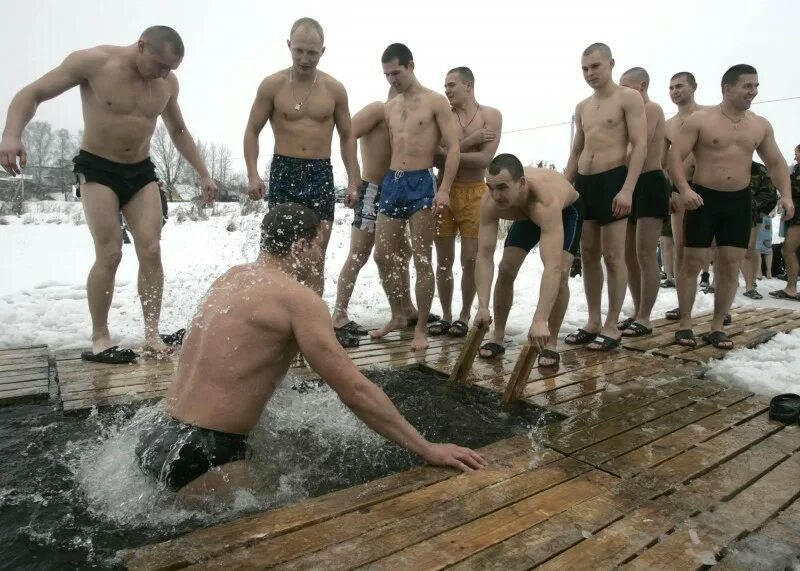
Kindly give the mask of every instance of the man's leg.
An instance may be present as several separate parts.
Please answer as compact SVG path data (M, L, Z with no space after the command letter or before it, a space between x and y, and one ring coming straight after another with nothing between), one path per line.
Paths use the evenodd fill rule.
M504 247L503 255L498 267L498 273L493 294L493 333L492 342L503 346L508 316L512 305L514 292L514 283L520 268L528 253L525 249L512 246ZM491 351L481 349L481 355L485 357L491 357Z
M760 264L760 255L757 251L756 247L756 243L759 230L758 226L751 228L748 246L741 265L741 270L744 277L745 285L745 292L750 292L756 289L756 275L758 271L757 264Z
M404 228L407 220L391 218L383 214L379 214L377 220L374 253L374 258L378 268L381 281L391 309L391 317L389 322L383 327L370 333L373 338L380 338L392 331L404 328L408 321L403 309L402 272L406 262L398 251L398 244L406 240Z
M434 295L435 281L432 265L432 245L434 237L435 227L433 214L431 208L424 208L412 214L409 220L412 254L416 271L415 293L418 311L418 319L411 345L412 351L423 350L428 347L427 332L427 321Z
M590 333L597 333L601 331L602 317L600 311L604 277L601 262L602 249L601 244L601 231L600 226L595 220L583 222L581 245L582 274L583 278L585 295L588 308L588 319L583 329Z
M671 222L674 246L674 269L673 267L674 275L677 281L680 272L680 268L683 260L684 250L684 214L685 212L682 208L679 212L671 214Z
M417 309L411 297L410 286L410 267L412 256L412 251L410 241L405 234L399 244L399 253L401 264L399 269L400 273L400 281L402 290L401 303L402 310L408 319L417 318Z
M714 305L714 314L711 325L711 331L722 331L725 315L729 312L738 287L738 274L747 249L728 246L717 246L715 254L714 266L716 279Z
M673 238L668 236L660 236L660 242L662 247L664 268L667 280L675 281L674 241Z
M657 218L647 217L638 219L636 238L637 261L640 272L640 301L637 313L635 317L635 322L651 329L651 315L660 287L660 278L656 255L656 250L663 221Z
M119 200L111 189L97 183L80 184L81 192L81 199L88 227L93 239L95 251L95 261L88 275L87 284L87 295L90 314L92 321L92 352L98 353L112 346L108 325L108 315L112 300L114 290L115 274L122 257L122 240L119 223Z
M145 327L145 345L156 352L165 352L172 349L160 339L158 327L162 300L164 273L161 261L160 240L162 226L161 203L157 183L152 182L136 193L122 209L133 236L137 257L139 262L138 281L138 291L141 301Z
M325 259L332 230L332 222L324 220L320 224L320 231L323 241L323 253L315 269L310 275L304 284L313 289L322 298L324 287L324 279Z
M708 248L691 248L685 247L683 259L678 277L678 297L680 316L680 329L692 329L692 322L691 313L695 299L698 285L697 278L702 268L704 263L708 258Z
M178 500L181 505L188 508L195 507L210 502L230 501L237 490L247 486L248 482L248 469L246 460L239 460L217 466L190 482L178 491Z
M625 260L628 277L628 285L634 305L634 310L632 314L634 318L638 315L640 307L642 283L641 272L638 261L637 252L637 248L638 224L634 224L628 221L626 231L625 246Z
M619 339L621 335L617 325L627 286L627 272L624 258L627 220L620 220L601 227L600 232L602 257L607 271L608 293L608 312L604 323L599 333L613 339ZM590 343L586 348L596 350L602 347L595 343Z
M435 236L435 243L437 260L436 265L436 285L443 313L442 320L448 323L452 323L452 300L454 288L453 270L453 266L455 254L455 236Z
M459 318L463 323L469 323L472 306L476 295L475 274L475 267L478 248L478 242L477 238L464 238L462 235L461 244L461 253L462 277L461 281L462 297L462 306Z
M787 228L782 250L787 277L787 285L784 290L788 295L797 296L797 283L799 266L798 255L798 248L800 248L800 225L792 225Z
M375 233L352 227L349 253L340 272L337 288L337 293L333 315L333 327L342 327L350 321L347 310L352 293L359 273L369 258L375 239Z
M550 337L546 345L546 349L557 351L557 343L560 330L569 302L570 295L569 286L569 268L571 267L574 257L570 252L564 251L562 254L562 263L561 280L558 294L548 318L548 325L550 333ZM545 367L555 365L554 359L543 357L539 357L539 365Z

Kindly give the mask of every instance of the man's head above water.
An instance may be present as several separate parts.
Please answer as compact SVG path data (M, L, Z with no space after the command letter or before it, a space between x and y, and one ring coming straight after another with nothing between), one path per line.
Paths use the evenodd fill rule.
M312 261L323 255L322 246L322 236L319 231L320 225L320 219L314 211L304 206L294 203L284 203L271 208L262 220L261 229L261 252L275 259L298 263L296 274L303 267L310 267Z

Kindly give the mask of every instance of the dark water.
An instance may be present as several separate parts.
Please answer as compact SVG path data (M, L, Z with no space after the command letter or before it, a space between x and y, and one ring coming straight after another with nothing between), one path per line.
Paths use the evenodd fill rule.
M84 416L65 416L47 404L0 407L0 569L101 569L118 567L117 550L168 539L196 528L358 484L421 464L420 459L375 435L347 410L328 387L316 382L291 383L288 379L275 395L251 438L254 468L260 479L253 489L242 493L233 506L200 512L185 511L174 505L174 494L159 489L139 472L132 455L139 431L161 413L159 404L119 407ZM541 410L523 405L504 413L499 407L499 395L460 386L449 386L443 379L421 368L366 373L384 389L405 417L429 440L478 447L515 435L526 434L556 417L546 417Z

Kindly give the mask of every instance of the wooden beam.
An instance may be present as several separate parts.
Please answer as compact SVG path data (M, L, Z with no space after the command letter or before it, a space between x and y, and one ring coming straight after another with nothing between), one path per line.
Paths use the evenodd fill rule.
M538 355L537 351L529 344L525 344L522 349L516 362L510 378L502 398L503 405L507 406L512 402L521 398L531 372L534 360Z
M479 326L473 326L470 330L452 372L448 380L450 382L465 382L472 367L473 363L485 334L488 330L487 326L483 324Z

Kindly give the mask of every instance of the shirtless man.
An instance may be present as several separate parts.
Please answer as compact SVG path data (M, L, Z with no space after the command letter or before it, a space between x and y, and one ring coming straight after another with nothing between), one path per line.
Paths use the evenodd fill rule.
M255 262L233 267L213 283L187 334L176 375L166 397L166 417L141 434L136 454L143 470L183 496L225 491L247 485L247 438L299 350L316 372L335 390L342 401L374 431L419 455L432 464L451 466L466 471L484 467L487 463L477 452L453 445L429 443L403 418L383 392L362 375L336 341L326 305L314 291L298 282L303 282L324 253L323 236L319 218L310 208L290 203L272 207L262 222L261 254Z
M146 349L159 353L170 351L159 335L158 326L163 292L163 270L160 253L161 205L155 168L149 157L151 139L158 117L162 118L176 147L200 175L203 198L207 203L214 199L217 190L185 125L178 102L178 80L173 72L183 61L184 45L177 31L165 26L153 26L145 30L137 42L126 47L103 45L72 53L57 67L20 91L11 102L0 148L0 165L13 176L20 173L28 158L20 137L26 125L33 117L38 105L76 86L80 88L85 126L80 151L73 161L87 224L93 238L96 258L87 278L87 295L92 324L92 350L82 353L84 359L106 363L130 363L138 357L133 351L113 345L108 326L108 315L112 300L116 270L121 260L122 237L119 214L121 210L133 235L139 265L138 288L144 319Z
M567 336L565 342L572 345L589 344L587 349L605 351L618 347L621 335L617 323L625 295L627 280L625 257L626 218L631 212L633 193L647 154L645 109L641 95L634 90L615 84L612 78L614 63L609 47L601 42L589 46L583 53L581 61L584 78L595 93L577 105L575 113L576 132L565 175L568 181L573 182L585 205L585 218L582 234L581 251L584 285L589 314L586 326ZM608 275L608 313L603 323L600 308L603 284L602 256Z
M798 270L800 266L798 262L798 249L800 249L800 144L794 148L795 163L790 174L791 193L795 211L793 216L786 221L785 237L782 250L787 277L787 285L784 289L770 292L770 296L779 299L792 299L800 301L800 296L797 289Z
M488 325L491 321L488 308L493 275L493 257L497 242L498 220L514 220L508 233L494 293L494 311L496 319L493 340L483 345L480 353L483 358L492 358L506 351L503 346L506 323L513 299L514 280L527 253L541 241L540 252L544 268L540 284L539 298L528 335L529 341L539 353L538 366L543 367L559 367L560 357L557 348L557 339L570 297L568 281L573 258L579 248L583 218L583 205L581 197L562 175L552 169L524 168L518 158L509 154L500 154L489 165L487 180L489 191L481 201L478 256L476 267L476 280L479 306L474 325Z
M660 286L660 278L657 257L657 249L660 232L664 222L669 216L669 190L662 164L665 132L665 117L661 106L650 100L648 93L650 79L646 69L635 67L625 72L620 79L620 85L639 91L644 102L647 128L647 155L634 191L631 215L629 216L625 252L629 286L634 303L634 314L619 325L624 337L637 337L652 334L651 314Z
M428 331L432 336L446 334L461 338L467 334L472 305L475 295L475 261L477 253L480 203L486 191L485 172L499 145L502 126L502 116L499 110L478 104L474 92L474 75L468 67L458 67L449 71L445 78L445 93L460 128L460 163L450 195L450 204L437 221L435 244L437 256L436 280L439 297L443 310L442 320L429 326ZM452 320L453 270L456 237L459 233L461 237L461 251L460 255L462 271L461 286L462 307L457 321ZM441 148L436 159L444 160L446 150Z
M782 194L778 204L785 210L784 220L794 215L787 165L776 144L771 123L748 110L758 91L758 73L751 65L739 64L726 71L721 82L723 100L719 105L697 111L686 119L669 152L669 172L685 204L685 252L678 283L680 328L675 334L676 343L691 347L696 345L691 316L697 288L697 277L712 240L716 239L717 249L715 261L716 286L714 312L710 332L703 337L715 347L728 350L735 346L723 330L723 320L731 305L738 285L738 271L749 242L752 198L749 188L752 157L754 149L763 160L774 184ZM691 152L696 159L692 187L687 181L683 162Z
M388 129L385 119L385 102L376 101L369 104L352 117L353 136L360 141L362 180L358 192L348 193L345 204L355 210L351 233L350 250L341 271L337 285L337 295L333 315L333 323L335 331L358 336L368 335L369 330L349 318L347 310L358 274L370 256L374 243L378 207L382 182L390 164L391 148ZM403 303L408 319L416 318L416 310L410 297L410 282L408 265L412 253L405 238L400 245L408 246L400 253L405 261L400 268L403 293ZM390 87L388 101L397 94Z
M330 160L333 129L337 129L340 138L341 154L348 176L348 192L357 192L360 180L355 138L352 131L347 94L343 85L331 76L316 67L325 50L323 29L318 22L310 18L301 18L293 24L287 44L292 58L292 66L267 77L260 84L250 114L244 137L244 154L248 173L250 198L256 199L265 197L265 185L258 172L259 134L269 120L276 141L270 171L268 202L270 207L286 202L295 202L312 208L322 219L322 237L325 250L329 242L335 207L333 172ZM309 285L321 296L324 290L324 255L310 275ZM339 338L345 345L348 340Z
M386 120L389 128L392 151L390 169L383 181L377 224L375 258L392 313L391 320L383 327L371 333L374 338L379 338L408 324L402 301L402 283L400 267L405 263L400 250L406 223L410 226L412 253L417 276L415 287L418 317L411 346L412 351L428 348L427 323L434 292L434 277L431 264L431 253L434 231L434 209L439 216L449 204L449 193L457 170L460 155L458 129L446 98L421 85L414 75L414 61L410 50L404 44L391 44L384 52L381 59L385 76L398 95L386 104ZM448 150L438 192L432 168L440 141Z

